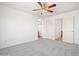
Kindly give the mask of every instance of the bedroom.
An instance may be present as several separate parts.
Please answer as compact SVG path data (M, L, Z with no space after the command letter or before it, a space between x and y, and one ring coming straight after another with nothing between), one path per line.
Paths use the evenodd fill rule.
M0 2L0 55L3 56L76 56L78 55L79 57L79 51L78 53L79 47L79 35L78 37L79 33L79 6L78 8L79 2L48 2L44 3L46 2L42 2L40 3L45 4L52 5L50 4L55 4L57 5L53 8L50 9L55 12L52 13L48 12L47 11L41 14L42 11L38 10L40 11L32 11L35 9L39 9L40 7L40 5L36 2Z

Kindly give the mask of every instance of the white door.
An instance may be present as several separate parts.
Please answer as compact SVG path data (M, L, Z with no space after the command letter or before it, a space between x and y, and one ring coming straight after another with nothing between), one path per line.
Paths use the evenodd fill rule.
M79 44L79 15L76 15L74 19L75 19L74 22L74 31L75 29L74 34L74 42L75 44Z
M66 42L73 43L73 16L65 16L67 17L63 17L63 41Z
M55 19L55 39L58 40L62 40L61 37L62 25L62 19Z

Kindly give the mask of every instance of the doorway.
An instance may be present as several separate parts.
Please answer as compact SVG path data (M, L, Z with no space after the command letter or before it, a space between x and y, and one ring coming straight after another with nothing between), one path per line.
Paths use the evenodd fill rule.
M63 41L62 40L63 34L62 25L63 21L62 23L62 19L55 19L55 40Z
M42 38L42 20L40 19L37 20L38 32L37 31L38 34L38 39Z

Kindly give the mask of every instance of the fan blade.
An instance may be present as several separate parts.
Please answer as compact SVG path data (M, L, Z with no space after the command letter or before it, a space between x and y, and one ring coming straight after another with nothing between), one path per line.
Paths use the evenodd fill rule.
M51 8L56 6L56 4L51 4L53 5L48 6L48 8Z
M31 11L37 11L41 9L39 9L34 9Z
M42 3L41 2L37 2L41 7L42 9Z
M52 12L51 13L55 11L48 10L48 12Z

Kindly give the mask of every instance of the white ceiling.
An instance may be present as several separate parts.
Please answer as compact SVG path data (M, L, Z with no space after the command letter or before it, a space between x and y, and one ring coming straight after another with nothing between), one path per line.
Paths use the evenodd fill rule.
M0 2L0 4L6 5L6 6L17 9L18 10L24 11L24 12L32 14L36 16L37 17L47 17L59 14L71 11L79 9L79 2L49 2L48 4L56 3L57 6L52 9L53 11L54 9L54 13L49 13L42 15L41 16L40 11L34 11L34 12L31 10L36 9L40 6L35 2Z

